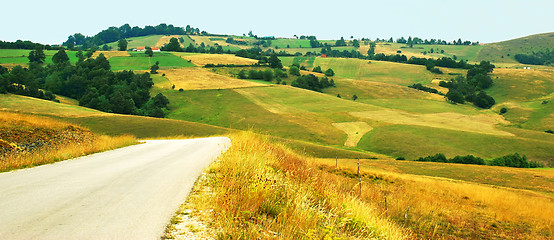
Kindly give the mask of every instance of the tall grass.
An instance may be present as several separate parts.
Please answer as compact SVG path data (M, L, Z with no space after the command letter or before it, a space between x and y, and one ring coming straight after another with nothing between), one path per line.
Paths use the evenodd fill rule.
M354 186L343 182L344 177L318 170L313 163L287 149L282 145L271 142L252 133L236 133L231 137L232 145L222 157L207 170L207 177L196 186L196 192L188 199L194 208L192 214L201 215L216 229L218 238L223 239L366 239L370 238L381 239L404 239L407 233L390 221L381 217L372 203L360 201L352 190Z
M338 167L325 165L318 160L294 154L283 145L247 132L232 135L232 147L208 168L186 203L182 207L190 216L203 220L217 239L442 239L464 238L473 239L548 239L552 237L554 226L554 198L527 191L517 190L434 177L418 176L372 169L362 169L361 182L354 165ZM171 233L179 232L173 224L166 238L178 237Z
M0 155L0 172L8 171L21 168L37 166L77 157L94 153L113 149L130 145L137 143L136 138L130 135L114 136L95 135L88 130L83 128L60 121L44 117L7 112L2 111L0 115L0 131L9 131L15 128L24 131L28 131L31 138L38 138L45 139L52 142L52 144L48 144L35 150L29 151L19 147L16 143L12 143L0 138L0 141L5 145L14 149L5 153ZM55 134L71 132L76 129L80 136L76 137L75 135L67 134L68 138L62 141L49 139L48 135L33 135L32 131L46 132L50 134Z

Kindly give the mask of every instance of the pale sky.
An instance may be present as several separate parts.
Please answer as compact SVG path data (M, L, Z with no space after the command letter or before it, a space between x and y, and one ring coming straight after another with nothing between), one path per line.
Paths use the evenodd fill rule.
M435 38L450 41L460 38L485 43L502 41L539 33L554 32L554 1L550 0L426 0L364 1L360 0L342 1L309 1L295 0L267 1L241 0L219 1L198 1L173 0L159 1L97 0L93 1L43 0L29 0L27 1L9 1L1 4L3 10L0 16L0 40L6 41L25 40L49 44L58 44L66 41L68 36L77 32L90 36L111 26L118 27L126 23L135 26L156 25L164 23L182 26L190 25L212 33L232 34L241 35L251 30L259 36L291 37L295 35L314 35L319 39L337 39L343 36L346 40L352 36L359 38L394 38L416 36L425 39Z

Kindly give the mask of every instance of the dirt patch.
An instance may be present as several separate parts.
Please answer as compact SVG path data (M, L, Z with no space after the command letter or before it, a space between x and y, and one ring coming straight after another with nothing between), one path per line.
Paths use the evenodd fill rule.
M161 73L165 73L167 78L171 83L175 85L175 89L193 90L212 89L227 89L260 86L266 86L266 85L259 83L242 80L237 79L217 74L201 68L184 68L180 69L173 69L160 71Z
M355 147L363 136L368 132L372 130L373 128L366 123L364 122L344 122L342 123L333 123L332 125L338 129L343 131L348 135L347 139L344 144L345 146L350 147Z
M424 114L418 114L401 111L389 110L385 110L381 111L351 112L350 114L356 117L364 118L396 124L424 126L438 128L487 134L505 136L515 136L511 133L499 130L495 128L495 124L508 124L510 123L501 117L503 116L486 114L475 115L474 116L448 112L444 113Z
M224 54L200 54L198 55L181 56L182 58L188 61L189 60L194 64L198 66L203 66L207 64L223 64L227 65L231 64L240 65L251 65L257 63L258 61L251 59L246 58L238 57L234 55Z

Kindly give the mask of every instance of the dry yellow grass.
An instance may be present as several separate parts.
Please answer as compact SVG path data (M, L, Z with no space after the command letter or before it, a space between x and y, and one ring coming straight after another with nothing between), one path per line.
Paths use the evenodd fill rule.
M527 191L496 187L442 178L396 173L375 169L361 169L361 184L354 165L343 165L338 168L324 164L319 160L296 155L283 146L251 133L239 133L231 137L233 144L227 152L207 170L195 187L193 192L181 209L194 218L204 221L204 226L211 226L210 232L219 238L232 239L402 239L549 239L554 230L554 198ZM176 227L181 220L175 218L167 237L178 237L169 233L175 234L180 232Z
M260 86L267 86L262 84L233 78L216 74L204 69L196 68L183 68L181 69L173 69L160 71L161 73L165 73L171 84L174 84L176 89L193 90L218 89L227 89Z
M199 55L180 56L186 60L190 60L194 64L198 66L203 66L207 64L222 64L226 65L230 64L241 65L251 65L257 63L258 61L251 59L246 58L238 57L234 55L226 54L197 54Z
M114 137L99 135L95 135L88 130L71 124L45 117L0 111L0 136L6 136L6 139L0 139L0 172L21 168L41 165L81 156L97 152L109 150L130 145L137 143L135 137L126 135ZM32 149L27 149L18 145L19 143L6 141L11 138L14 138L21 142L32 144L38 141L36 146L42 146ZM3 143L9 143L8 149Z
M409 234L387 219L380 217L373 204L360 201L341 181L343 177L317 170L314 165L279 144L263 139L251 133L241 133L231 136L232 146L222 155L218 161L208 168L181 211L190 211L190 215L208 222L205 226L210 226L219 238L231 239L405 239ZM168 228L174 230L175 224ZM180 238L169 235L165 237ZM178 223L179 219L172 221Z
M168 36L162 36L157 42L154 46L149 46L152 47L157 47L159 48L169 43L171 38L176 38L178 39L182 36L178 35L172 35ZM180 45L183 47L183 44ZM185 45L184 47L186 47Z
M368 132L374 129L365 122L344 122L342 123L333 123L332 125L337 128L343 131L348 135L347 139L344 144L345 146L350 147L355 147L363 136Z
M379 111L351 112L350 114L356 117L380 121L394 124L413 125L430 127L454 130L488 134L503 136L513 136L513 134L508 132L502 131L495 128L495 124L505 124L509 123L502 116L490 114L469 115L465 115L457 113L447 112L442 113L424 114L411 113L397 110L381 110Z
M527 191L501 188L441 178L418 176L414 175L393 173L380 170L362 169L362 176L363 181L362 190L362 198L368 201L381 203L381 208L387 216L400 222L405 222L405 226L410 228L421 238L433 239L440 238L503 239L546 239L554 232L554 207L553 198ZM354 166L347 167L336 171L334 167L326 166L328 171L351 177L356 171ZM386 197L387 201L386 209L384 203Z
M131 55L126 51L97 51L93 54L92 58L97 58L100 54L104 54L104 56L108 59L109 59L113 57L128 57Z

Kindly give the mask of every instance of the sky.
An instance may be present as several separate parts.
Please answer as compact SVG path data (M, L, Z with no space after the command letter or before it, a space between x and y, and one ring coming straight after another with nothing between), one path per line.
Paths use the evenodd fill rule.
M292 37L296 35L313 35L322 40L354 37L375 39L380 38L418 37L424 39L434 38L449 41L459 39L486 43L497 42L540 33L554 32L554 1L550 0L416 0L374 1L368 0L332 1L292 0L270 1L239 0L223 1L217 0L207 1L167 0L163 1L121 0L70 1L64 0L28 0L3 3L3 10L0 16L0 40L7 41L28 40L45 44L62 44L70 34L79 33L91 36L111 26L118 27L126 23L135 26L155 25L165 23L183 27L189 25L211 33L241 35L250 31L259 36Z

